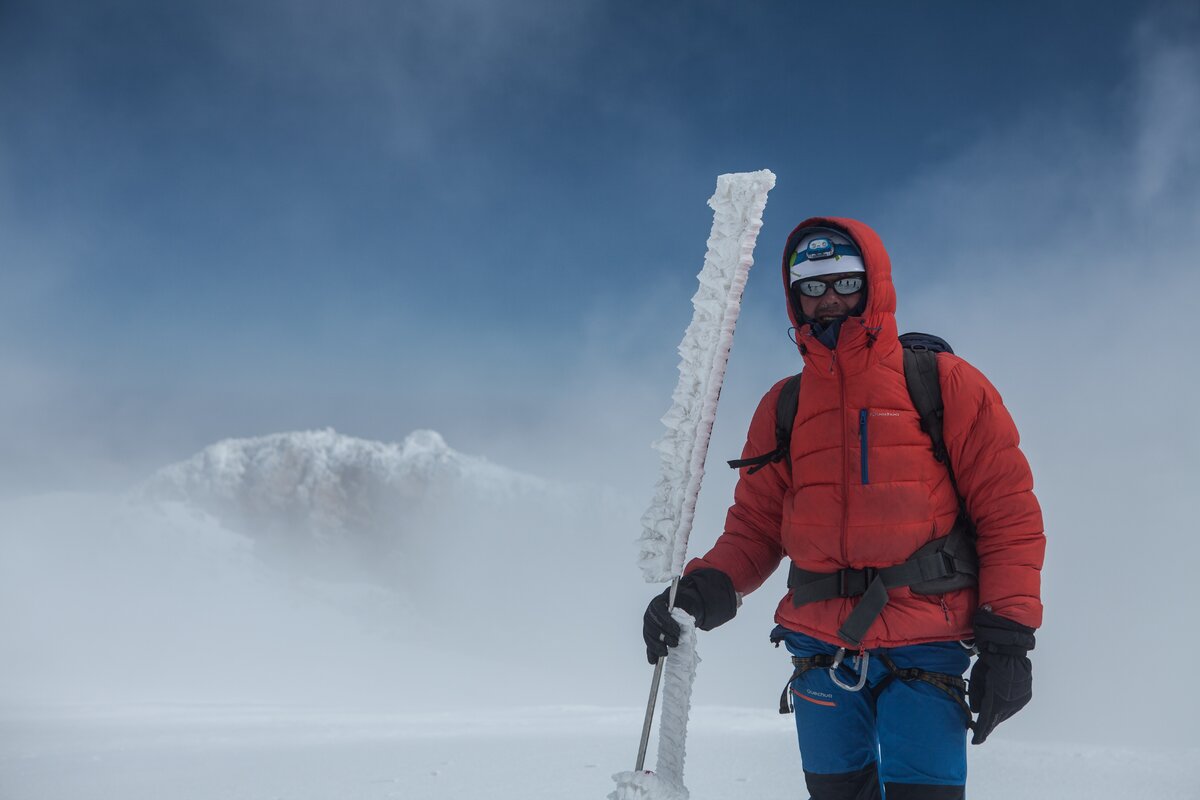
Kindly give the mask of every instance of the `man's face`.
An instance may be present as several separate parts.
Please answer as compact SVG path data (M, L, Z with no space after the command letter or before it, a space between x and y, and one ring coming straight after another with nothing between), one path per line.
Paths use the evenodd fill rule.
M818 297L809 296L802 291L797 292L803 313L809 318L814 319L824 327L839 318L845 319L858 306L863 296L862 290L846 295L836 293L833 283L842 278L852 278L865 279L865 274L861 272L853 273L837 273L809 278L804 282L819 281L825 283L825 293Z

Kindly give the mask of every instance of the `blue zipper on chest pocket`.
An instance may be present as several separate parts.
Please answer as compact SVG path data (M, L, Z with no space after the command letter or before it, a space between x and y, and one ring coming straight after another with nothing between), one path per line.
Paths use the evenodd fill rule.
M868 409L861 409L859 415L860 452L861 470L861 483L865 485L869 484L868 455L869 450L868 433Z

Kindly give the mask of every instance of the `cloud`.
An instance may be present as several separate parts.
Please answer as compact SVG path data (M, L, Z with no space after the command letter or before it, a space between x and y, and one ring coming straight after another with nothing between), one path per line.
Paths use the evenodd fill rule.
M1195 134L1200 128L1200 94L1197 90L1197 77L1200 73L1200 50L1195 43L1198 14L1193 10L1190 21L1186 17L1178 28L1172 28L1163 20L1148 20L1139 26L1134 45L1142 66L1135 83L1134 116L1143 122L1138 128L1134 155L1136 166L1135 200L1157 217L1165 210L1156 206L1171 206L1175 200L1184 200L1182 220L1196 220L1196 182L1200 176L1200 138Z
M504 94L509 102L524 103L510 92L513 87L550 93L566 88L576 52L572 46L596 11L597 3L558 4L531 0L499 6L478 0L422 1L398 4L368 0L334 8L320 3L263 1L216 9L204 13L209 40L226 65L259 91L268 90L271 96L294 93L341 110L343 123L371 136L387 140L394 155L426 161L456 137L456 129L484 126ZM525 113L539 113L539 108L524 108Z
M1060 118L1021 119L893 195L893 209L883 217L898 276L912 263L945 265L905 277L900 310L903 325L942 333L998 385L1023 432L1045 514L1049 546L1044 582L1047 621L1035 659L1041 691L1029 720L1053 731L1066 718L1081 735L1118 738L1132 730L1164 742L1183 734L1198 705L1196 692L1173 693L1169 703L1112 691L1128 679L1128 663L1095 663L1117 652L1149 654L1167 645L1183 661L1200 657L1200 644L1181 633L1172 610L1191 606L1184 565L1200 559L1200 547L1191 531L1190 485L1200 478L1200 424L1190 405L1200 386L1195 364L1196 337L1189 304L1200 290L1200 188L1200 46L1148 24L1137 35L1135 71L1107 109L1076 109Z

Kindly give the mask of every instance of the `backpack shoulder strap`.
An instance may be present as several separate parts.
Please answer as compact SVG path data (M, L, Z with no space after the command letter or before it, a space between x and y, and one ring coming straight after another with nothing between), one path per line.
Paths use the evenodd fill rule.
M945 442L943 428L944 406L937 364L937 351L924 347L918 346L903 348L904 369L908 391L920 418L921 427L930 437L935 459L946 466L951 484L959 500L961 518L969 522L965 501L958 487L954 471Z
M777 399L775 423L776 449L768 453L744 459L731 460L727 462L731 468L738 469L745 467L751 467L746 474L752 474L768 464L785 460L789 452L791 435L798 406L798 401L801 379L801 372L789 378L784 384Z
M943 436L943 425L944 407L937 365L937 353L931 350L922 348L903 348L904 370L908 391L921 420L921 427L931 439L935 458L949 467L949 459Z

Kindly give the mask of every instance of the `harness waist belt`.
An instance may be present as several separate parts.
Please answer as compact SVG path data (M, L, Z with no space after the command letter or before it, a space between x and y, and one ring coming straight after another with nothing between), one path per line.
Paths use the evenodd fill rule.
M862 597L837 632L840 637L852 646L859 646L870 627L888 603L888 590L900 587L911 587L913 591L922 594L938 594L977 585L978 565L970 524L959 520L948 534L926 544L901 564L880 568L846 568L830 573L811 572L791 564L787 585L792 592L792 603L795 608L818 601L839 598Z

